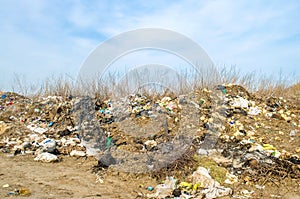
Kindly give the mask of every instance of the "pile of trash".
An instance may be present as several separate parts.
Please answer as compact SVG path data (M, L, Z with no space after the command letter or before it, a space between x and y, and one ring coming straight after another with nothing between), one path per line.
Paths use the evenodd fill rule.
M155 187L156 192L151 194L146 195L149 198L159 198L163 199L168 197L177 198L204 198L211 199L226 196L232 194L232 189L221 186L219 182L215 181L210 175L208 170L203 167L198 167L196 171L194 171L191 177L191 183L185 182L177 183L176 179L172 177L167 177L164 184L160 184Z
M47 162L52 162L59 161L58 154L62 155L81 156L86 156L85 147L82 145L77 133L76 126L74 126L74 120L71 116L71 110L73 105L71 99L65 99L61 97L53 96L38 99L38 100L26 98L15 93L2 93L1 98L0 125L0 137L1 135L0 148L1 152L8 153L12 153L13 155L24 154L32 154L36 156L33 160Z
M1 93L0 106L0 152L13 155L33 155L34 161L51 162L59 162L66 156L84 157L93 156L97 158L99 167L108 168L130 173L151 173L166 180L154 187L148 187L147 198L216 198L230 195L236 198L245 198L253 196L254 191L242 190L235 190L233 184L242 183L263 189L265 184L272 181L288 178L300 180L300 105L299 100L290 101L282 98L268 97L260 98L238 85L229 84L216 86L213 90L204 89L183 95L146 96L141 94L135 94L119 99L108 99L85 97L63 96L51 96L32 99L11 92Z

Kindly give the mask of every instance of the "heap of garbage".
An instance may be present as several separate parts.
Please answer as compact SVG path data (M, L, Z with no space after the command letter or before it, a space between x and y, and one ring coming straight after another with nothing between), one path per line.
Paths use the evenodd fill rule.
M254 194L254 190L235 190L234 185L238 183L243 183L259 189L264 189L265 183L286 178L300 180L300 100L271 97L258 97L238 85L229 84L216 86L213 90L206 89L183 95L168 94L161 96L147 96L140 94L135 94L119 99L110 99L68 96L52 96L36 98L28 98L12 92L1 92L0 107L0 152L6 154L15 156L22 155L32 156L34 161L49 162L60 162L66 156L82 157L93 156L98 159L98 166L102 168L108 168L130 173L150 173L165 182L154 187L147 187L148 193L146 197L151 198L216 198L226 196L233 196L237 198L247 198Z

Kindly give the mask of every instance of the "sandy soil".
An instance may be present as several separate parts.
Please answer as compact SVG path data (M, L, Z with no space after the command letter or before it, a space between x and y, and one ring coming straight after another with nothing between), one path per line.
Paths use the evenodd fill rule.
M32 156L28 155L22 156L9 156L6 154L0 154L0 198L30 198L45 199L68 198L85 198L90 199L95 198L142 198L141 195L151 193L145 189L148 186L154 186L158 183L146 175L138 178L137 176L123 174L109 170L96 174L93 169L97 162L94 158L82 158L64 157L62 162L54 163L44 163L32 161ZM293 180L289 179L281 182L267 183L265 190L255 189L255 193L251 198L275 198L296 199L300 198L300 191L299 180ZM23 188L28 189L31 194L27 196L13 195L8 195L8 193ZM250 190L253 189L253 185L248 186L241 183L237 183L233 187L236 191L246 189ZM9 183L9 187L3 188L2 186ZM228 199L229 197L224 197Z
M93 171L93 166L97 165L97 161L92 158L85 159L80 157L79 159L68 157L64 157L63 161L58 163L44 163L32 161L32 156L23 156L9 157L4 154L0 154L0 198L23 198L27 196L8 195L8 192L23 188L30 190L31 194L28 198L48 199L61 198L134 198L139 194L136 192L146 191L139 188L140 184L149 182L151 186L150 180L146 178L138 180L133 178L131 179L127 176L109 175L111 176L103 176L103 183L99 182L100 176L97 176ZM6 188L2 187L2 185L9 184L10 186Z

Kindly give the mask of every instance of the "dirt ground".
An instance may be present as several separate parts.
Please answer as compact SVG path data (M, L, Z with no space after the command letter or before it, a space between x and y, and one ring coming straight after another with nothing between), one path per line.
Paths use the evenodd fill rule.
M98 162L93 158L84 158L64 157L63 161L56 163L49 163L33 162L31 155L19 156L9 156L5 154L1 154L0 159L0 198L30 198L45 199L68 198L105 198L109 199L116 198L143 198L141 196L151 192L146 190L146 186L153 186L157 184L155 180L146 175L139 177L111 171L99 172L94 172L93 168ZM259 190L257 187L251 198L275 198L296 199L300 198L300 191L299 180L293 180L289 179L287 180L269 182L265 184L265 190ZM232 186L236 191L245 189L249 190L253 189L253 185L248 186L239 182ZM24 188L30 191L30 195L9 195L9 192ZM7 183L9 187L3 187Z
M9 157L5 154L1 154L0 159L0 198L30 198L45 199L68 198L86 198L90 199L95 198L134 198L138 195L137 192L140 192L139 187L142 183L151 185L151 180L146 178L137 180L138 179L131 179L126 176L118 176L116 173L109 176L104 176L101 183L100 176L97 176L93 170L93 166L97 165L97 161L93 158L82 158L64 157L63 161L58 163L49 163L33 162L31 156L23 156ZM27 196L20 196L13 195L9 196L8 193L21 188L27 189L32 193ZM8 188L1 187L6 184L10 184Z

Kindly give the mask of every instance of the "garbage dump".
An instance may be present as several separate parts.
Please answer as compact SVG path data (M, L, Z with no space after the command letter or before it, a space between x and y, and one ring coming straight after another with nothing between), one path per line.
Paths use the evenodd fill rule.
M148 96L141 94L133 94L121 99L109 99L71 96L67 97L59 96L52 96L36 98L28 98L12 92L1 93L0 106L0 153L15 156L30 156L34 161L52 164L59 164L67 155L75 158L94 157L99 161L97 167L107 170L113 170L141 175L149 175L157 180L157 184L150 185L137 196L144 198L214 198L228 197L237 198L259 198L266 190L266 185L281 187L281 182L286 179L291 181L290 186L300 194L300 97L288 99L264 96L259 97L249 92L241 86L232 84L217 85L213 90L204 89L183 95ZM11 195L28 193L30 192L20 190L8 193ZM279 193L273 193L265 197L284 197Z

